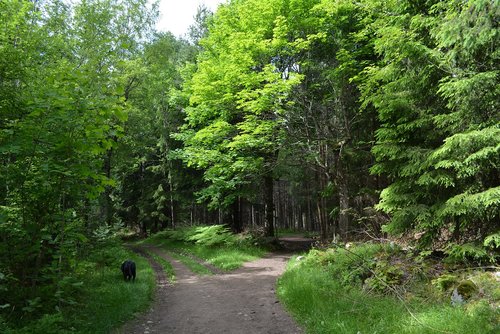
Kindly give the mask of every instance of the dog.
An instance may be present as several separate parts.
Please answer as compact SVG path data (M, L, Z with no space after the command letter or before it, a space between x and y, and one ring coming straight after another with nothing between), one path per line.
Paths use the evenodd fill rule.
M130 260L127 260L123 262L121 266L121 270L123 274L125 281L131 281L129 280L135 281L136 275L136 267L135 262L134 262Z

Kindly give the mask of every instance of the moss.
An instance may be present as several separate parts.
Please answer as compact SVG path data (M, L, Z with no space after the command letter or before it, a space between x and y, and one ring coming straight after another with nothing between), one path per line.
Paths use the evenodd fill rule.
M456 276L449 274L445 274L432 281L432 284L437 287L440 291L444 292L447 291L453 287L458 283L458 279Z
M470 280L464 280L459 283L457 287L457 291L464 299L468 299L470 298L478 292L478 288L476 284Z

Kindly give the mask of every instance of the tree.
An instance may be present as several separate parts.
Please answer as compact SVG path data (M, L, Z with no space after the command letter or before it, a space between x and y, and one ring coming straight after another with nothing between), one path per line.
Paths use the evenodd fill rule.
M189 182L183 175L180 164L172 156L172 152L180 145L170 137L181 124L183 118L181 108L184 100L179 91L182 80L180 71L187 61L193 61L194 48L185 41L177 40L170 34L155 34L153 39L145 45L144 51L127 64L122 81L127 83L126 96L128 102L132 107L126 126L126 135L121 139L117 152L117 162L112 173L119 179L119 184L114 194L118 216L128 225L133 226L138 225L144 234L150 229L157 230L168 225L173 227L183 214L182 206L187 204L191 195L186 193L191 190Z
M1 304L14 311L11 315L17 317L23 308L28 312L63 304L71 300L67 287L80 255L88 249L93 233L103 222L99 220L97 199L106 188L114 183L106 174L103 167L108 153L123 130L122 123L126 118L127 105L119 92L125 88L116 81L121 60L127 57L140 42L147 21L141 13L148 15L149 11L144 9L145 1L85 1L73 6L63 1L4 1L1 5L2 28L0 38L2 58L0 70L1 86L7 88L0 93L0 139L2 143L0 154L0 176L2 192L0 196L0 270L12 289L2 297Z
M263 184L266 209L266 223L269 235L273 235L273 175L277 154L282 137L282 128L280 124L280 115L286 103L290 89L300 78L292 73L290 68L279 64L281 55L285 52L289 43L280 31L282 20L278 17L283 5L280 1L267 2L261 1L237 1L220 7L211 24L208 37L200 42L203 48L196 71L185 87L190 95L190 107L186 109L186 125L177 137L184 142L182 156L187 165L202 169L207 186L199 193L201 200L208 200L211 206L227 208L241 197L252 199L255 195L254 184Z
M290 24L292 33L298 37L306 33L308 44L304 52L298 54L295 60L299 65L299 71L304 77L303 82L294 91L294 104L287 114L287 122L289 147L295 148L287 153L293 160L300 156L302 161L308 162L303 173L315 175L306 181L312 185L313 193L306 195L315 197L318 220L322 239L326 240L331 235L335 238L347 239L350 231L354 229L350 222L355 216L361 217L365 215L363 209L370 204L355 208L354 199L365 202L364 197L368 197L371 202L375 196L371 195L369 189L374 186L368 171L371 162L370 145L375 127L372 110L360 111L358 82L357 78L364 67L374 62L375 58L370 37L365 28L370 21L370 13L362 3L349 1L327 1L320 3L316 1L303 2L301 7L292 8L303 13L302 20L295 20ZM359 214L354 213L357 208Z
M199 42L204 38L208 36L209 28L210 23L213 15L209 8L203 4L198 7L197 12L194 18L194 24L189 27L188 32L189 41L193 44L199 46Z
M494 65L498 60L498 53L494 51L499 39L495 21L499 8L497 4L487 1L447 1L434 3L393 2L374 4L378 9L390 14L379 17L374 26L377 34L375 41L376 50L383 58L379 65L367 69L368 78L364 85L364 102L373 104L378 111L381 126L377 133L377 143L373 150L377 162L372 172L388 175L393 183L383 191L379 208L392 216L386 230L394 233L409 232L423 232L421 244L428 245L439 240L461 243L478 240L497 229L499 197L498 188L498 98L498 70Z

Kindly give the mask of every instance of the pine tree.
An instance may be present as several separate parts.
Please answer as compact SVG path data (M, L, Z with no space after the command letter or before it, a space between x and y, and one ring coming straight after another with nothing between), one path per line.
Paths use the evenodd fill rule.
M375 46L382 59L380 65L366 69L367 77L364 86L364 104L373 104L378 110L381 126L377 133L377 144L372 150L378 162L372 169L374 173L388 175L393 183L383 191L379 208L392 216L386 230L394 233L409 232L424 232L421 243L428 245L438 240L461 243L482 240L490 233L498 229L498 216L500 201L498 184L499 148L499 133L498 70L495 66L498 62L498 29L495 19L498 15L499 5L489 1L445 1L433 5L409 2L387 3L380 8L391 15L380 16L373 27L376 32Z

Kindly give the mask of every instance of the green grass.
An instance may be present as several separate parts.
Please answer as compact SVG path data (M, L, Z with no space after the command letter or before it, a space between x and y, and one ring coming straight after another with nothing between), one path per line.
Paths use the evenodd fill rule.
M306 329L308 333L333 333L337 334L348 333L383 333L426 334L444 332L458 334L489 334L498 333L499 327L494 327L499 315L486 302L478 302L467 306L453 307L447 303L438 303L421 300L409 301L408 305L414 316L410 314L404 304L394 297L381 295L370 294L355 286L348 287L332 277L332 273L320 266L303 263L291 262L288 269L278 282L278 295L280 299L294 316Z
M182 254L190 254L209 263L222 270L233 270L241 267L243 263L257 259L263 256L266 252L264 249L253 246L244 240L236 236L228 237L229 242L209 246L199 242L198 243L188 240L195 234L194 231L201 227L192 227L171 231L159 232L142 242L158 246L168 251L192 270L197 273L204 274L204 270L198 266L204 267L190 257ZM217 238L211 238L209 234L206 239L213 240Z
M199 246L194 246L187 249L198 257L203 259L218 268L227 271L236 269L242 266L244 262L252 261L264 256L265 252L264 250L258 248L243 246L238 247L236 246L228 246L219 248L215 248Z
M72 319L73 327L77 328L80 333L109 333L111 330L132 317L135 313L143 311L147 308L152 299L155 287L155 278L154 273L147 260L133 253L129 253L129 258L136 262L137 272L137 276L135 282L125 282L119 268L107 268L97 275L90 278L79 310Z
M157 262L162 266L163 270L165 273L169 282L173 283L175 280L175 272L170 262L169 262L160 256L152 252L148 251L148 255L150 256Z
M62 307L60 312L53 314L48 314L20 329L3 331L7 334L83 333L108 333L130 319L137 313L146 310L152 299L155 287L155 280L154 273L147 260L121 248L116 248L115 252L117 260L114 265L97 268L90 262L86 262L87 268L82 270L78 277L83 283L74 297L77 303L75 305ZM136 262L137 274L135 282L125 282L120 269L120 261L128 258Z
M208 268L197 262L197 261L190 257L181 253L176 252L174 251L170 251L169 254L170 255L181 262L186 266L194 273L198 274L199 275L212 275L213 273Z

